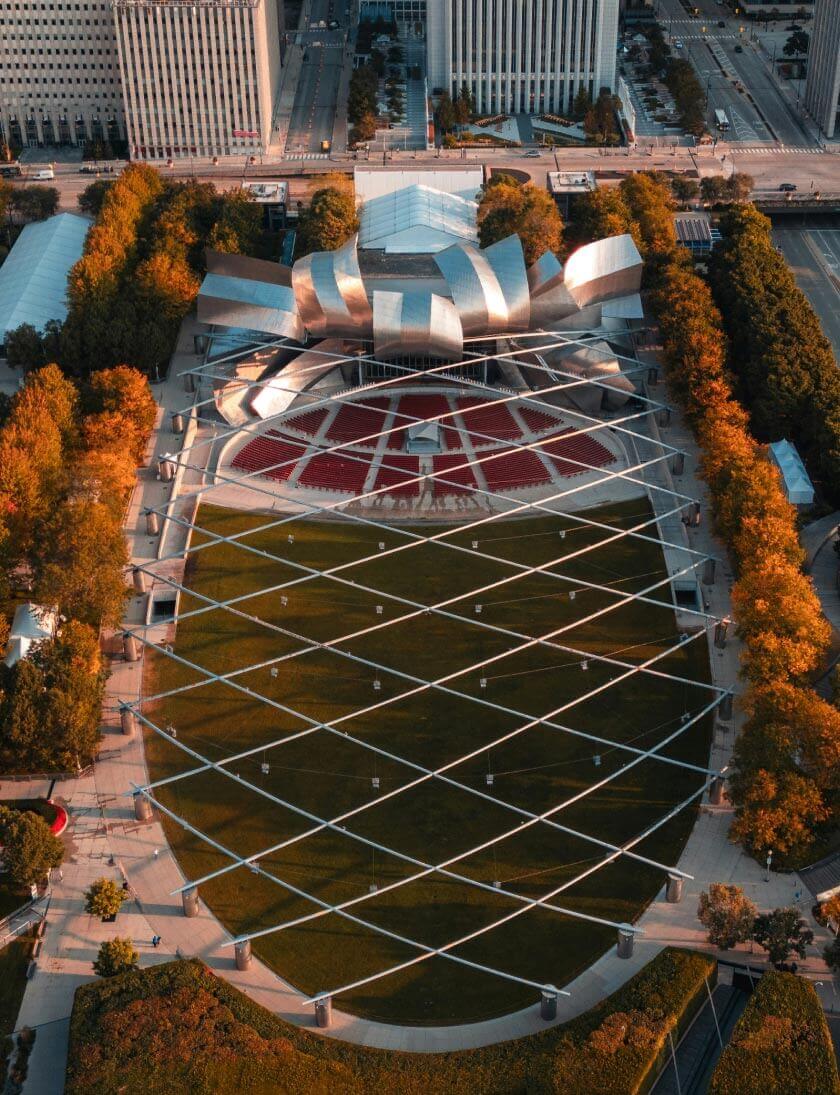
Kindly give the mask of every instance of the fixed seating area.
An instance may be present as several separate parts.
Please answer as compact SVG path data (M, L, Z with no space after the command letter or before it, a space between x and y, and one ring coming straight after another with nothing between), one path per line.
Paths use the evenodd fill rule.
M374 490L390 487L389 494L396 496L409 497L416 496L420 494L421 481L414 482L406 481L420 474L420 462L417 456L401 456L388 454L385 458L386 466L380 466L374 485Z
M354 494L362 494L370 463L370 455L363 455L353 458L327 452L321 452L314 455L309 459L298 480L299 486L328 491L346 492Z
M375 435L381 432L384 427L385 419L390 400L386 397L376 397L357 403L345 403L340 406L336 416L328 428L326 436L327 440L338 443L351 443L363 438L372 438L365 443L365 447L375 448Z
M502 491L515 487L524 487L537 486L550 482L550 476L544 464L536 454L529 450L512 450L490 455L489 460L486 452L481 454L482 459L480 465L491 491Z
M318 433L328 413L328 407L318 408L302 413L284 421L283 426L309 435L313 437Z
M501 402L482 406L487 401L476 398L461 398L454 401L457 408L461 413L464 423L469 430L487 437L472 437L474 447L487 446L492 444L493 439L504 440L520 440L522 436L521 430L506 404Z
M441 394L409 394L402 396L394 409L395 413L394 425L410 424L404 416L410 416L411 421L419 419L434 419L441 415L450 415L453 409L448 398ZM456 424L449 418L440 424L440 437L444 448L456 448L460 446L459 434L454 430L447 427ZM404 449L407 441L407 429L400 429L389 435L388 450L399 451Z
M594 467L603 467L615 462L615 456L609 449L589 434L575 435L572 430L564 432L573 436L561 436L541 446L541 451L553 458L553 462L558 474L565 476L578 474L587 470L582 464Z
M468 465L464 466L468 458L465 454L448 454L435 456L433 460L433 472L444 474L446 482L441 482L437 479L433 479L434 492L435 496L468 492L476 488L478 484L473 469Z
M524 421L529 429L536 433L544 432L550 429L556 429L558 422L557 417L551 414L541 410L527 406L519 406L518 410L521 417Z
M232 462L233 468L239 471L261 474L278 481L287 481L295 470L297 461L306 451L305 445L270 434L265 434L250 441L237 452Z

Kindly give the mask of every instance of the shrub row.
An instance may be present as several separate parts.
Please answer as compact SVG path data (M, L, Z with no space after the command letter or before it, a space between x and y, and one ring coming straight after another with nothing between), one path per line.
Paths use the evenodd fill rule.
M831 1037L822 1007L814 989L810 983L792 974L772 971L765 974L751 998L716 1066L709 1089L711 1095L767 1095L806 1092L835 1095L840 1091L840 1083Z
M706 955L669 949L664 951L608 999L577 1019L541 1034L472 1051L424 1055L379 1051L314 1036L281 1020L214 975L198 961L174 962L87 985L77 990L72 1017L67 1089L69 1095L114 1092L212 1092L242 1089L291 1092L393 1092L427 1094L544 1092L619 1095L641 1090L659 1062L668 1034L686 1023L705 993L705 981L715 978L715 962Z
M755 855L771 847L782 859L802 857L829 816L840 760L840 722L837 711L806 686L806 677L821 663L831 635L811 583L802 572L803 555L798 538L795 511L786 500L778 473L750 432L748 415L734 397L727 370L727 339L707 282L695 273L687 255L675 242L670 194L661 176L637 174L621 183L621 196L607 205L593 199L589 226L597 231L600 210L613 221L624 219L615 206L622 201L644 251L651 305L661 331L668 383L694 432L702 454L702 473L709 487L715 524L731 555L738 575L732 593L739 634L744 642L743 672L749 682L745 698L748 721L736 747L730 793L737 810L733 832Z

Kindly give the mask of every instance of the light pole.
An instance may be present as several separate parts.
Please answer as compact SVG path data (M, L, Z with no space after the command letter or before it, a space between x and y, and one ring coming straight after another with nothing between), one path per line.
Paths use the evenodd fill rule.
M772 849L768 849L766 860L766 867L765 882L769 883L770 879L770 873L773 853Z

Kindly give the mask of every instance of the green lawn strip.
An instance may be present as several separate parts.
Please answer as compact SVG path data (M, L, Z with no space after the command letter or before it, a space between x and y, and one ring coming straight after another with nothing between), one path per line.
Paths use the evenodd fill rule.
M712 1095L795 1095L806 1092L822 1095L838 1095L840 1084L833 1044L822 1006L813 986L807 981L793 974L770 971L762 977L719 1060L712 1078L709 1090Z
M471 1051L424 1055L379 1051L316 1036L289 1024L252 1001L197 962L169 963L78 988L72 1013L67 1086L68 1095L110 1095L114 1093L212 1093L235 1090L297 1094L304 1092L381 1093L508 1095L521 1092L620 1095L645 1090L667 1054L669 1031L676 1041L715 982L715 960L695 952L667 949L599 1005L569 1022L534 1036Z
M379 672L324 648L235 677L239 684L315 720L331 722L370 706L336 727L426 768L442 766L475 749L478 755L453 767L451 777L484 793L488 771L494 775L493 795L533 813L545 812L633 761L636 755L539 724L489 751L486 744L616 678L621 669L542 645L511 653L521 641L479 630L474 604L482 603L481 619L529 634L544 635L612 602L610 593L586 591L543 575L528 575L482 597L461 598L453 608L458 620L425 614L340 644L342 650L388 667ZM159 701L150 713L160 725L172 724L180 739L214 759L252 748L259 752L232 765L231 771L320 818L364 805L419 776L407 764L379 756L322 728L273 749L268 744L308 729L306 720L214 682ZM493 551L501 561L482 560L429 544L347 569L347 577L427 603L513 573L510 559L541 566L584 543L601 543L608 534L571 520L540 518L492 524L486 535L452 532L452 539ZM374 805L347 823L352 831L424 862L441 862L521 825L522 814L434 780ZM409 1022L462 1021L497 1014L534 1001L535 990L435 958L342 996L339 1005L360 1014ZM354 981L418 952L332 914L255 941L256 953L296 986L311 992ZM455 953L538 981L564 984L594 960L612 942L614 931L534 909ZM437 875L376 896L354 910L364 920L434 945L471 933L519 906L510 896ZM680 728L682 715L707 705L710 693L695 686L636 674L556 716L556 723L646 750ZM242 856L290 839L313 823L211 771L161 790L163 803ZM698 775L652 760L643 760L560 812L561 823L617 844L647 828L699 787ZM335 831L308 838L265 858L266 869L331 905L405 878L420 869ZM605 853L592 843L541 824L452 866L459 874L539 899L597 862ZM316 578L284 591L250 597L241 607L270 624L320 642L411 612L378 594ZM180 621L175 652L219 674L297 651L302 642L220 609ZM632 665L664 651L677 639L672 609L630 603L587 625L575 625L558 640L583 651L612 654ZM261 929L317 911L312 902L241 868L203 886L202 895L232 932ZM341 522L298 522L245 538L246 543L320 567L353 561L403 538ZM623 859L561 893L555 904L609 919L634 920L661 887L663 873ZM218 543L193 556L188 580L197 593L230 598L294 578L291 567ZM665 574L658 546L631 540L600 547L562 570L628 591L651 584ZM167 833L188 879L199 877L230 862L168 820ZM674 864L694 820L689 809L644 841L643 854ZM708 680L707 648L703 640L685 644L662 661L662 669L696 682ZM146 748L153 780L195 767L175 746L149 733ZM709 755L709 718L662 749L665 755L703 765ZM233 535L258 526L266 517L204 506L199 521L207 530ZM160 693L202 681L200 672L157 657L149 687ZM418 686L396 674L438 678L496 654L505 655L485 670L465 672L450 684L465 697ZM588 514L617 528L649 517L647 503L635 501ZM484 697L511 710L504 713L474 702ZM201 598L185 596L180 611L201 606Z

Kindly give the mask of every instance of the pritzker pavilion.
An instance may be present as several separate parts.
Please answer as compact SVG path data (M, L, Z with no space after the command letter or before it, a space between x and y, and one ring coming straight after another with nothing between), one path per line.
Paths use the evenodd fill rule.
M705 609L703 585L713 579L715 561L690 548L686 527L701 520L699 504L679 489L685 455L659 434L669 415L651 371L636 356L644 331L640 254L627 234L574 250L564 265L550 252L528 267L517 235L481 249L476 240L474 202L413 185L363 207L360 234L334 252L309 255L288 267L212 252L198 301L202 363L184 374L192 402L172 422L183 446L160 462L160 477L177 482L177 502L145 516L150 533L162 533L158 558L135 572L136 588L148 594L147 624L126 635L126 656L148 655L143 698L123 709L124 725L145 727L149 783L133 789L139 819L159 810L184 875L183 909L190 917L202 898L227 927L240 969L259 957L308 1001L325 1027L335 1008L384 1022L463 1023L535 1006L550 1020L566 984L610 947L632 955L637 916L659 892L678 902L686 876L677 863L703 795L719 796L722 774L707 766L713 715L730 718L732 694L711 683L708 651L727 629Z

